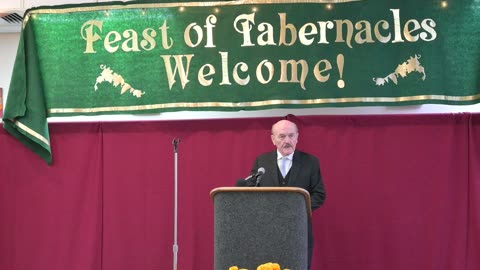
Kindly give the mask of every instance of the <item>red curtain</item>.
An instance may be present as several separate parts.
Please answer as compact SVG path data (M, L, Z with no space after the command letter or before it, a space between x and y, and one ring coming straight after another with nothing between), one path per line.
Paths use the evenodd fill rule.
M49 166L3 130L0 131L0 269L29 270L141 270L166 269L173 266L174 196L174 155L172 139L181 137L178 155L179 206L178 217L178 269L213 269L213 205L209 192L216 187L233 185L238 178L247 177L256 155L274 149L269 136L271 125L280 118L241 119L108 123L51 124L51 133L54 164ZM335 116L286 116L298 124L300 131L298 148L319 156L327 192L327 200L324 206L314 212L315 247L313 269L334 270L425 270L480 269L480 178L480 114L442 114L434 115Z

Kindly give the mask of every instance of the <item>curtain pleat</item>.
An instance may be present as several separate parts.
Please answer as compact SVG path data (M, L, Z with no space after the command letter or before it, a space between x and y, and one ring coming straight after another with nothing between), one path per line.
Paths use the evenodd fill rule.
M282 117L271 118L93 123L59 123L50 125L54 162L51 167L0 128L0 269L29 270L151 270L171 268L173 263L174 225L174 138L182 138L178 150L178 269L213 269L214 214L210 191L216 187L233 186L237 179L248 176L256 156L274 149L270 136L271 125ZM312 269L335 270L425 270L480 269L480 160L480 114L437 114L437 115L285 116L299 125L300 135L297 148L319 157L327 193L326 204L313 213L315 246Z

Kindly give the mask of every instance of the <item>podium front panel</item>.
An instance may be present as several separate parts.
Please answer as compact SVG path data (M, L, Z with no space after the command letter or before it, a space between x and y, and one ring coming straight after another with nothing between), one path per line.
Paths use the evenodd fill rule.
M276 192L248 191L242 192L240 187L240 191L230 192L219 192L214 196L215 212L215 270L225 270L234 265L240 268L255 269L260 265L269 262L279 263L282 269L287 268L294 270L303 270L307 268L307 262L308 216L305 197L301 193L291 192Z

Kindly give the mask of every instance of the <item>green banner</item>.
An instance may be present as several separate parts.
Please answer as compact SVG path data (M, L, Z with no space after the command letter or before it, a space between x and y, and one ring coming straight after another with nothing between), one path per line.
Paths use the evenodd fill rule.
M444 1L433 0L298 1L287 1L174 2L170 3L107 3L41 7L27 11L4 116L4 127L51 163L51 153L47 117L54 116L89 115L127 113L152 113L187 110L229 111L292 108L407 105L428 103L460 105L479 103L480 1Z

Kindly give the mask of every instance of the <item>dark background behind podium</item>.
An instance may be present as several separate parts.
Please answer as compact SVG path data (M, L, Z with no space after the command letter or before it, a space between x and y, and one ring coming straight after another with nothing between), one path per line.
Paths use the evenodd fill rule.
M247 176L257 154L274 149L269 137L271 124L279 118L140 122L132 123L74 123L50 124L54 162L51 167L0 128L0 270L137 270L170 269L173 263L174 156L172 142L174 136L183 138L179 148L179 269L213 269L213 203L208 193L215 187L232 186L238 178ZM313 214L316 244L313 269L332 270L480 270L480 139L480 114L443 114L439 115L334 116L313 116L291 117L301 128L298 148L317 155L320 159L327 191L327 203Z

